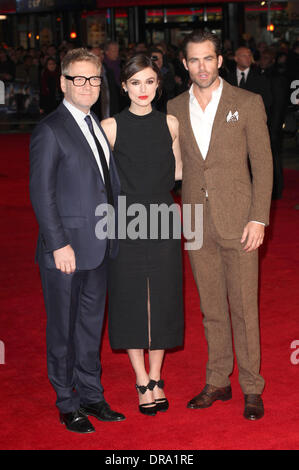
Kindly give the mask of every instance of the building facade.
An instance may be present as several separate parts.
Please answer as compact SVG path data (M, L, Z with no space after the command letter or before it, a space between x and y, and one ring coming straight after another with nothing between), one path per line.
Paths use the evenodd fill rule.
M163 5L157 0L0 0L0 43L13 47L36 48L49 44L59 45L64 41L71 42L77 45L86 45L95 46L103 43L110 39L118 41L120 45L126 47L132 43L144 43L151 44L163 41L178 46L186 34L195 29L207 29L215 32L224 40L229 38L234 48L252 37L257 41L272 42L279 38L292 42L299 38L299 1L261 1L241 0L234 2L209 0L201 1L163 0ZM274 31L266 31L269 24L273 25Z

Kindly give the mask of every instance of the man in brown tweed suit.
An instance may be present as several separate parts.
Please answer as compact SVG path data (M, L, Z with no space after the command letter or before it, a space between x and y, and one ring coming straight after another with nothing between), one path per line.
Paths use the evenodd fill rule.
M218 38L210 33L193 33L184 39L184 64L189 73L192 84L190 89L168 102L168 113L176 116L180 124L180 141L183 163L182 204L203 204L203 244L201 249L189 251L190 261L200 297L205 333L208 344L208 360L206 372L206 384L203 390L188 403L188 408L196 409L210 407L215 400L227 401L232 397L229 377L233 370L232 331L239 372L239 380L245 399L244 417L253 420L261 418L265 412L261 396L264 386L264 380L260 374L260 352L258 306L258 248L263 242L265 226L269 224L269 215L272 187L272 158L264 108L261 96L230 85L219 77L218 71L222 63Z

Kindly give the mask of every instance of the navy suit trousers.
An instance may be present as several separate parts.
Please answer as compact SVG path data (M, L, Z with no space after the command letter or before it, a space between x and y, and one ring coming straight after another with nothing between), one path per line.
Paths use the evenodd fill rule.
M56 269L50 269L40 266L40 271L47 315L47 353L48 377L56 392L57 396L56 405L62 413L66 413L77 410L80 404L94 403L103 400L103 388L100 381L101 368L100 357L100 345L105 308L107 279L107 253L102 264L93 270L78 270L71 274L65 274Z

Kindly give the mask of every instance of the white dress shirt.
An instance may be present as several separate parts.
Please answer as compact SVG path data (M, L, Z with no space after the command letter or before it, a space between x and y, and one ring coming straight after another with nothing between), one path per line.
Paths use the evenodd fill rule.
M109 167L110 151L106 140L96 122L91 115L90 112L87 114L80 110L65 99L64 98L63 103L66 107L69 110L79 126L83 134L91 148L99 168L101 174L104 181L104 177L102 168L97 147L93 137L85 120L86 115L90 115L95 134L104 152L107 161L108 169Z
M213 91L211 100L203 111L196 98L193 91L193 84L189 91L190 96L189 100L189 104L190 118L192 128L196 141L201 153L203 158L206 159L210 143L211 135L214 121L217 110L222 93L223 87L223 81L221 77L219 77L220 83L219 87ZM255 221L254 222L264 225L266 224L259 222ZM248 67L247 73L248 75L249 68ZM208 194L206 191L206 195L208 198Z
M192 129L198 146L204 159L206 158L208 152L211 136L214 120L217 110L219 102L221 97L223 86L223 82L221 77L219 77L220 83L219 87L213 91L211 100L203 111L196 98L193 91L193 84L189 90L190 96L189 103L190 117Z
M244 78L246 84L248 74L250 70L249 66L248 68L244 70L240 70L237 66L236 72L237 70L237 79L238 87L242 78L242 73L244 73Z

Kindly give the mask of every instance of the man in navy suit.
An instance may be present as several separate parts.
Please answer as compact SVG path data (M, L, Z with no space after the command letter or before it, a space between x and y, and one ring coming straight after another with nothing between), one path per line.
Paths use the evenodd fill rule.
M272 96L268 80L263 76L259 74L253 63L253 57L250 49L242 46L236 50L235 55L236 68L228 74L226 79L231 85L236 86L261 95L263 100L267 115L269 118L272 102Z
M116 240L100 239L96 237L95 228L99 218L95 216L96 207L100 204L114 205L120 192L120 186L114 161L105 135L95 115L89 110L99 97L101 79L101 65L97 57L83 48L71 50L63 59L62 66L61 87L64 94L64 100L55 111L40 122L32 134L30 148L30 196L39 226L39 232L36 257L39 264L47 316L47 353L48 375L57 395L56 403L60 413L60 419L68 430L81 433L93 432L94 428L86 416L91 415L103 421L120 421L126 418L122 415L112 410L104 398L100 379L101 367L99 353L106 297L107 261L118 253Z

